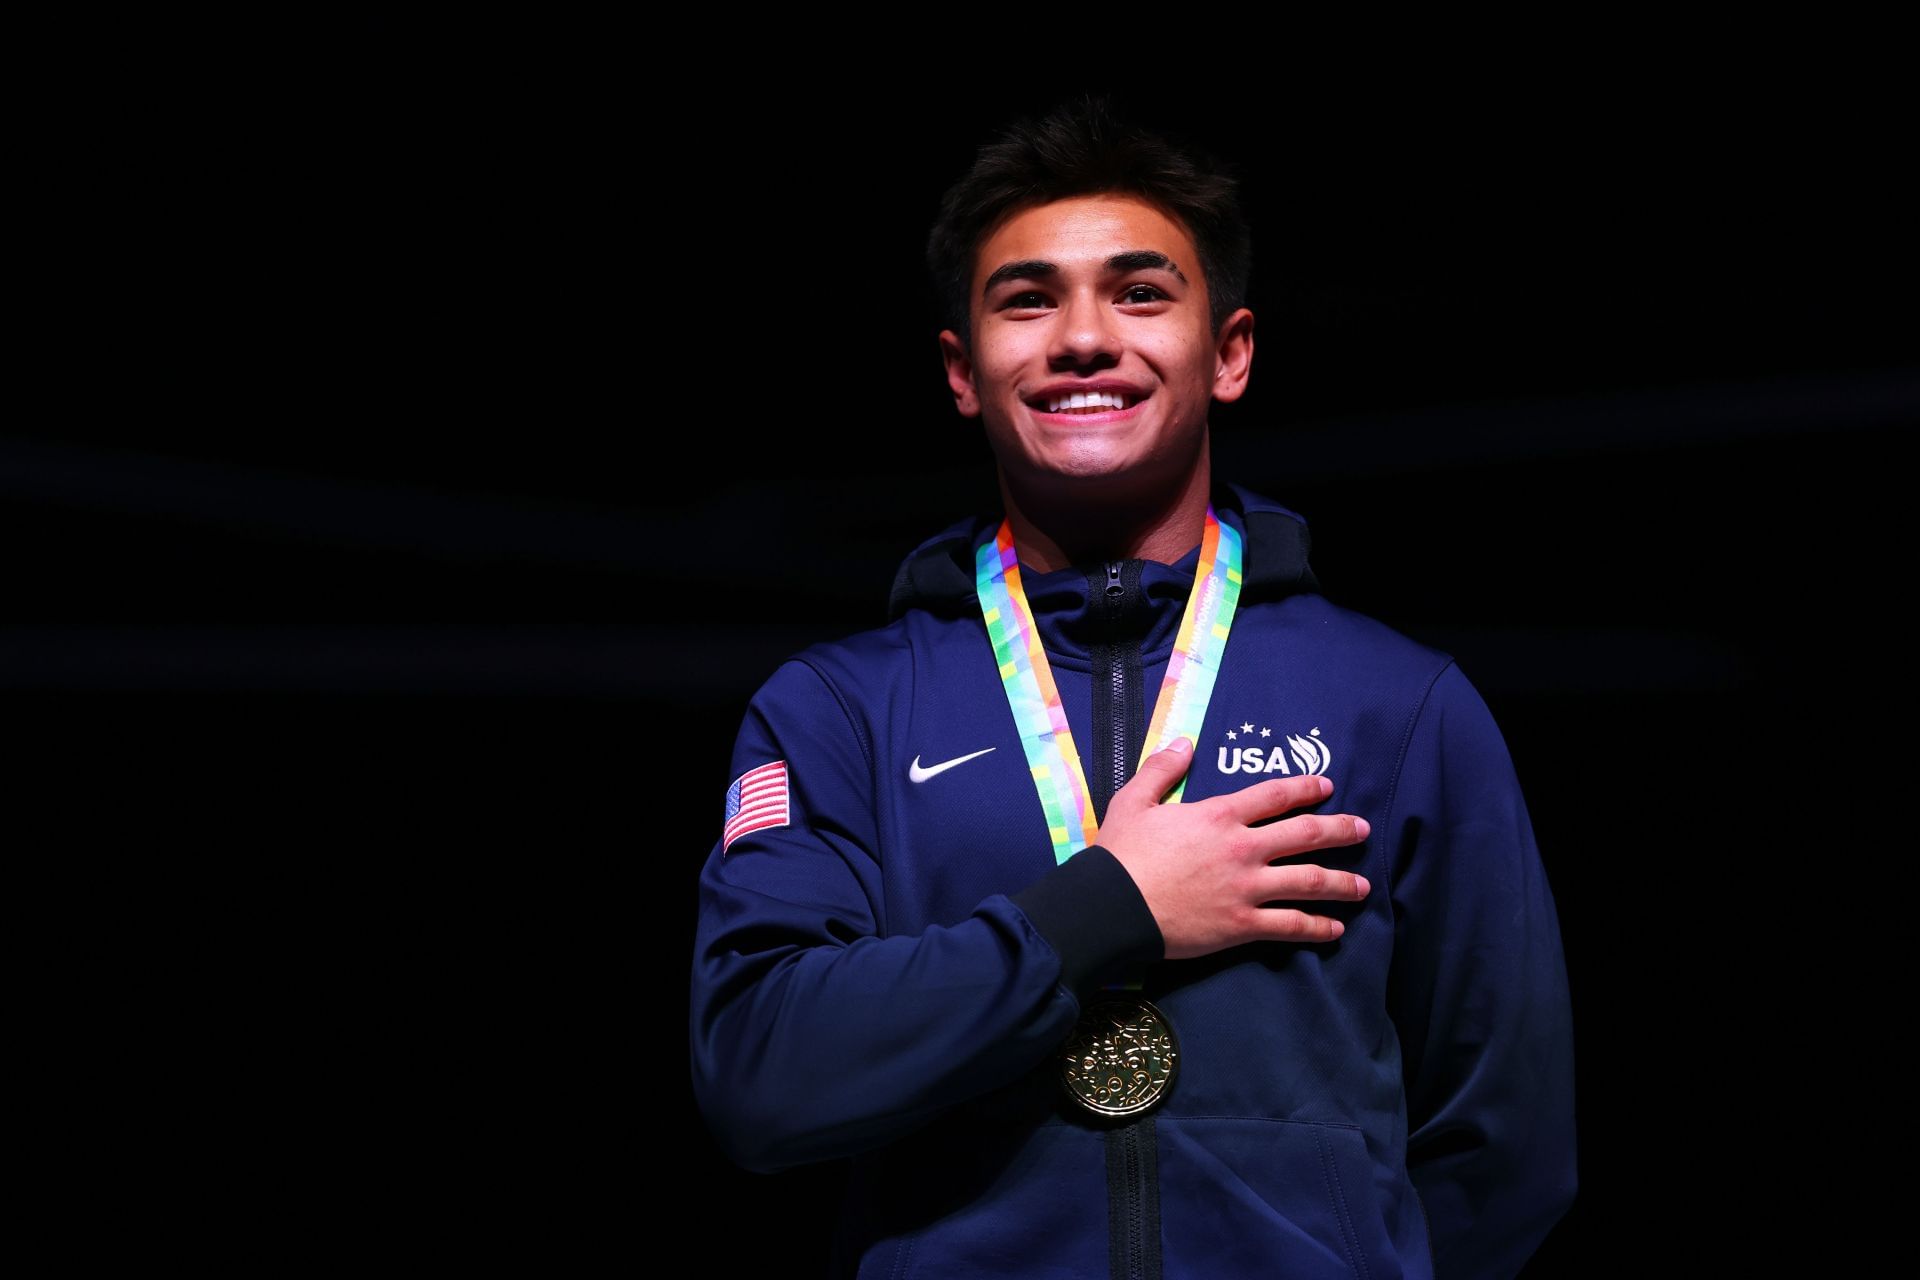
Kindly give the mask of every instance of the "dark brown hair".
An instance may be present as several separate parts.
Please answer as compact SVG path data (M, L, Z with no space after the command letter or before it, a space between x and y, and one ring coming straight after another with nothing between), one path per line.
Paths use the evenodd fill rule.
M1240 204L1238 176L1231 166L1173 134L1148 129L1126 117L1109 96L1089 92L1059 105L1040 118L1023 118L978 150L972 168L945 192L927 243L927 262L933 281L941 327L953 330L970 351L970 293L978 246L1007 217L1026 208L1072 196L1122 192L1146 200L1183 225L1195 243L1208 289L1211 331L1217 335L1225 317L1244 305L1251 265L1251 234Z

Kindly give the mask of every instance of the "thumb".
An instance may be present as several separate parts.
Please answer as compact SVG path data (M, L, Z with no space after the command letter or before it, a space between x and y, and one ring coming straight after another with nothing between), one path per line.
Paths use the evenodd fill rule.
M1133 790L1137 784L1146 797L1146 803L1156 803L1170 790L1192 762L1192 744L1190 739L1182 736L1166 747L1148 756L1122 790Z

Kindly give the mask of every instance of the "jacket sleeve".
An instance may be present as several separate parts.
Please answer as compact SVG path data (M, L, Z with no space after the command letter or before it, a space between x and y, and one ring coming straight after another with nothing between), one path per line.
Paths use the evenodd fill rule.
M1507 746L1482 696L1451 661L1436 678L1415 720L1396 792L1392 886L1395 938L1389 985L1389 1011L1400 1037L1408 1110L1407 1166L1427 1217L1437 1276L1444 1280L1508 1278L1518 1273L1574 1199L1577 1184L1571 1008L1556 908Z
M736 1164L763 1174L878 1147L923 1125L945 1109L1019 1078L1059 1048L1078 1016L1081 999L1102 983L1133 976L1163 955L1163 938L1132 877L1106 849L1090 845L1015 894L991 894L965 919L909 936L890 935L884 927L886 851L877 832L871 747L834 685L804 657L786 661L751 700L732 755L731 778L776 760L785 762L787 821L715 842L700 872L690 1014L692 1075L696 1103L724 1151Z

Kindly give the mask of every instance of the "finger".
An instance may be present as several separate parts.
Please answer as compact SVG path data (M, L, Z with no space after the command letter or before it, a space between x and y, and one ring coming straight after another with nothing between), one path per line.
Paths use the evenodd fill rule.
M1247 826L1290 809L1319 802L1331 794L1333 787L1331 780L1319 775L1300 775L1259 782L1207 802L1223 805L1238 822Z
M1192 742L1183 736L1167 747L1148 756L1128 781L1109 801L1109 813L1116 806L1127 807L1160 803L1189 767L1192 760Z
M1318 915L1289 908L1263 908L1255 912L1257 937L1269 940L1303 942L1327 942L1338 938L1346 931L1343 923L1328 916Z
M1264 869L1255 881L1263 901L1316 900L1351 901L1363 900L1371 890L1370 881L1355 873L1314 865L1289 865Z
M1323 849L1347 846L1363 842L1370 833L1370 825L1365 819L1349 814L1299 814L1267 826L1250 829L1249 835L1256 838L1268 860Z

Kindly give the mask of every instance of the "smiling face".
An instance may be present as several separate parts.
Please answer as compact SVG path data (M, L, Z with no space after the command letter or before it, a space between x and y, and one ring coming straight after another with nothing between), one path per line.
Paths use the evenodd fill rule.
M1252 313L1243 307L1225 319L1217 336L1210 328L1208 291L1193 240L1179 222L1139 198L1109 194L1067 198L1018 211L987 234L976 255L971 290L971 354L950 329L939 336L949 382L961 415L981 418L999 466L1004 490L1028 505L1162 504L1204 484L1209 403L1237 399L1246 385L1252 350Z

